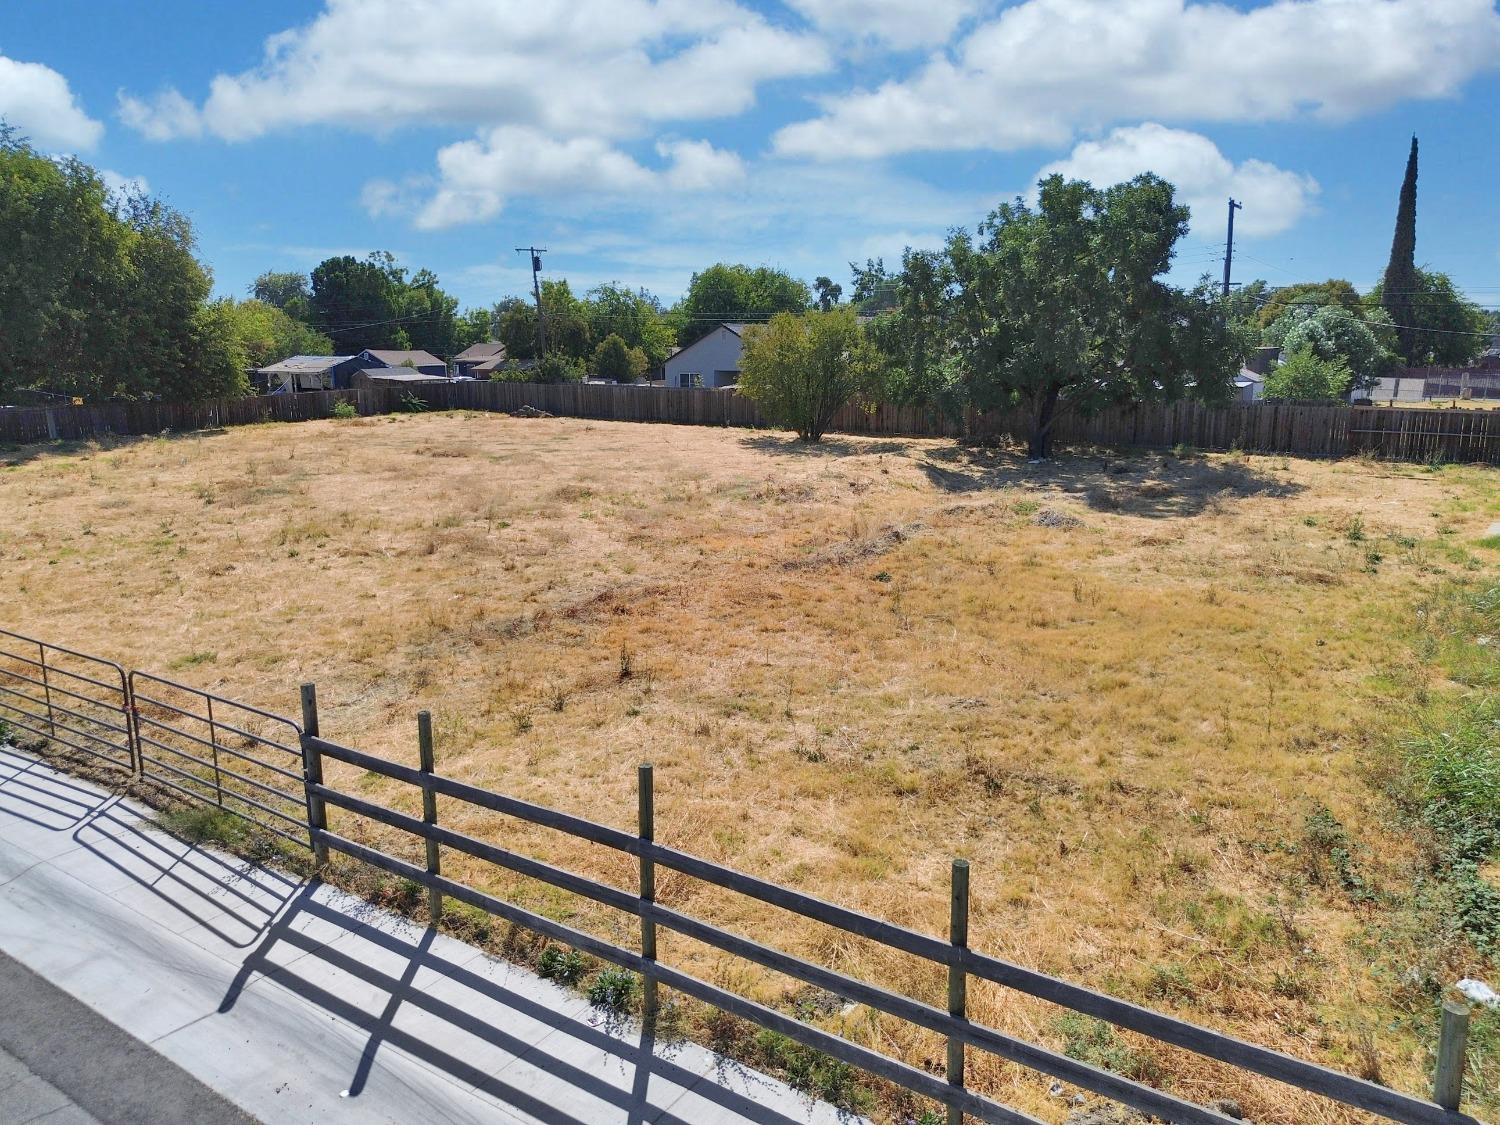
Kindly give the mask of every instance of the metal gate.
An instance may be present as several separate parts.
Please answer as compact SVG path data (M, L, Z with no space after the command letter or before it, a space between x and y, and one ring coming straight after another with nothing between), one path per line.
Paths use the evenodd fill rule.
M135 773L136 762L127 674L119 664L0 629L0 724L62 745L121 770Z
M128 677L140 776L196 802L220 808L300 846L310 846L299 727L294 721L172 680L133 670Z

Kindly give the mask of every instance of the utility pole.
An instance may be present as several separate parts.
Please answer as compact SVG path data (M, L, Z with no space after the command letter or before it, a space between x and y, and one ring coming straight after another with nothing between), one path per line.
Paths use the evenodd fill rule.
M1230 198L1228 202L1228 226L1223 281L1223 295L1226 299L1230 296L1231 284L1231 274L1233 250L1235 210L1243 209L1243 205Z
M542 267L540 254L547 252L545 248L532 247L515 248L517 253L529 254L533 278L533 288L537 311L537 358L538 364L544 358L546 347L545 320L539 285L539 274Z

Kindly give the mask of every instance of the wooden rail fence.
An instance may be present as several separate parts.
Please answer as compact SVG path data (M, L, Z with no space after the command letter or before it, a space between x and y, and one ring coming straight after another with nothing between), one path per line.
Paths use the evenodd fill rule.
M1035 1118L975 1091L965 1080L967 1052L982 1051L1178 1125L1230 1125L1227 1114L979 1023L967 1013L968 983L986 981L1289 1086L1406 1125L1480 1125L1460 1111L1468 1008L1445 1004L1431 1102L1208 1029L982 953L969 945L969 864L953 862L948 935L940 938L835 904L656 842L653 769L638 767L638 821L630 832L437 773L430 715L417 716L417 768L333 742L320 731L316 688L303 684L301 722L19 634L0 631L0 678L10 690L0 697L0 719L42 740L54 741L191 800L233 814L312 852L320 869L337 852L427 888L430 919L440 919L448 897L639 974L644 986L643 1017L653 1019L660 985L766 1028L946 1106L949 1125L971 1118L1003 1125L1042 1125ZM659 867L925 960L947 972L947 1004L939 1006L795 956L757 938L732 932L657 902L655 872ZM942 1074L823 1029L658 960L658 927L942 1036L948 1044ZM640 878L632 891L604 883L440 824L438 797L553 830L637 858ZM627 947L532 911L442 873L446 848L632 916L639 921L639 949ZM324 776L328 759L413 787L421 793L421 818L351 793ZM358 841L355 819L388 826L422 842L423 863L414 863ZM337 831L329 828L329 807L346 814Z
M362 416L394 412L415 397L428 409L510 412L529 406L559 416L609 420L772 429L752 401L732 391L595 384L529 384L476 381L403 388L368 388L179 403L131 402L0 410L0 443L18 444L119 435L147 435L268 422L294 422L332 417L336 404L349 402ZM1180 445L1193 448L1335 457L1365 453L1390 460L1500 463L1500 410L1429 410L1270 402L1213 407L1179 401L1109 409L1089 418L1063 417L1055 433L1059 443L1166 448ZM959 420L917 407L883 404L870 411L847 405L834 417L833 431L850 434L954 437L964 433L1023 436L1028 422L1021 411L995 411Z

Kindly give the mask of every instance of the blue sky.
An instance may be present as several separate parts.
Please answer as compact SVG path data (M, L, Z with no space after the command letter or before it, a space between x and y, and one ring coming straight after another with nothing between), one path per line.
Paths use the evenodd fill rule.
M1500 307L1500 202L1495 131L1500 114L1500 16L1491 0L1252 0L1213 5L1181 0L765 0L260 0L252 5L170 0L10 0L0 8L0 112L48 152L73 152L120 178L138 178L193 219L219 291L240 295L263 269L308 269L330 254L388 249L413 268L428 266L465 305L493 302L530 284L516 245L547 245L547 271L581 288L612 279L676 298L694 270L720 260L778 265L808 279L823 272L848 286L847 262L937 243L950 225L973 225L996 202L1026 191L1047 168L1108 183L1150 168L1171 179L1194 207L1194 232L1179 254L1178 279L1220 271L1226 196L1246 202L1238 221L1236 278L1282 283L1341 275L1368 287L1384 266L1410 134L1421 136L1418 262L1448 272L1479 303Z

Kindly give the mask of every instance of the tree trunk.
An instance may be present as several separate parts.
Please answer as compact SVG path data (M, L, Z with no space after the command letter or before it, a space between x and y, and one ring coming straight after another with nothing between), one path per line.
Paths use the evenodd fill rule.
M1033 425L1028 441L1028 458L1035 460L1047 459L1050 455L1052 443L1052 430L1056 417L1060 388L1054 384L1048 388L1040 402L1036 404L1033 416Z

